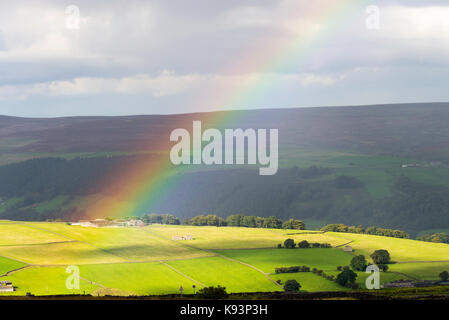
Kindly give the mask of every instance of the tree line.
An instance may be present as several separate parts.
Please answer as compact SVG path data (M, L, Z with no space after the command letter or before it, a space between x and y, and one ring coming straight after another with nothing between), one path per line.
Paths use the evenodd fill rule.
M326 232L336 232L351 233L366 234L371 235L384 236L398 238L410 238L409 234L401 230L396 230L377 227L372 226L365 229L363 226L348 226L344 224L329 224L321 228L321 231Z
M303 230L307 227L303 221L295 219L291 219L284 221L274 216L267 217L251 216L247 216L240 214L232 215L224 219L215 215L201 215L188 219L187 218L183 220L183 225L202 226L230 226L237 227L260 228L285 229L290 229Z
M429 242L440 243L444 243L449 244L449 234L442 232L441 233L437 233L425 235L417 237L417 240Z

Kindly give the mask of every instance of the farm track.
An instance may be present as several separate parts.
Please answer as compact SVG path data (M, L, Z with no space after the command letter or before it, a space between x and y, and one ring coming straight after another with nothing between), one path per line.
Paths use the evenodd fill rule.
M108 287L107 287L97 282L93 281L92 281L81 276L79 276L80 279L91 284L95 285L104 289L113 289Z
M47 242L39 243L21 244L4 245L0 245L0 247L8 247L33 246L48 245L57 244L70 243L79 242L75 240L69 240L67 241Z
M206 287L208 286L192 278L178 270L177 269L162 261L159 262L164 265L180 275L200 285L204 287Z
M0 276L1 277L6 277L10 275L20 271L24 269L32 267L33 266L27 265L13 270L7 271L5 274L1 275Z
M338 248L349 245L349 244L354 242L356 240L352 240L348 242L337 246L334 247L337 248Z

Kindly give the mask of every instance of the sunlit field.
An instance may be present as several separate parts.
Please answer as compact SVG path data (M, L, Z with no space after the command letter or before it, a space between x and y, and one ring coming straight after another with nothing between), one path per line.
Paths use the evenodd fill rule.
M370 261L369 255L376 249L387 249L395 263L389 265L389 270L380 274L382 283L403 279L436 280L440 272L449 268L449 245L411 240L346 233L326 233L304 230L257 229L253 228L177 226L153 225L141 228L93 228L68 225L64 223L13 223L3 220L0 224L0 281L7 280L12 281L17 290L12 295L23 295L30 293L37 295L84 294L97 296L106 295L152 295L179 294L182 286L184 294L190 294L206 286L225 286L230 293L283 291L282 285L286 280L295 279L301 284L303 291L346 291L351 290L311 272L303 273L275 274L275 268L303 265L322 270L329 275L338 276L337 266L348 266L354 255L363 254ZM285 249L276 248L289 237L298 242L303 240L332 244L332 248ZM80 271L80 289L70 289L66 288L66 266L78 266ZM368 273L358 272L357 282L363 290ZM194 240L171 240L175 236L191 235ZM343 246L348 243L354 248L354 252L343 252ZM5 296L12 293L0 293Z

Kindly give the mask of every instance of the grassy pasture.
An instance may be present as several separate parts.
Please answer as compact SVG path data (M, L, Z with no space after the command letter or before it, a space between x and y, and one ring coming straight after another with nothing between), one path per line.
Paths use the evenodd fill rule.
M189 294L193 293L192 285L196 285L199 289L200 285L179 274L161 263L154 262L152 263L127 263L104 265L86 265L80 266L80 276L100 284L114 291L122 292L122 294L139 295L156 295L174 293L179 293L179 289L182 285L185 294Z
M314 268L325 270L336 270L337 266L349 265L352 256L339 249L332 248L326 249L318 248L316 249L266 249L244 250L218 250L217 252L225 256L253 265L267 273L274 273L276 267L284 267L304 265Z
M46 232L32 228L27 224L20 224L6 223L7 222L0 224L0 246L20 245L37 244L67 241L67 239L58 235Z
M329 232L331 233L325 233L336 237L340 237L355 241L350 244L355 250L354 254L363 254L369 259L369 255L374 251L378 249L387 249L391 256L392 261L401 262L428 261L444 261L449 260L449 245L447 244L426 242L407 239L401 239L388 237L359 234L339 233Z
M114 263L127 261L122 258L103 251L99 249L84 243L72 242L62 243L38 245L10 246L6 246L0 247L0 255L21 261L28 264L45 265L63 265L82 264L105 263Z
M380 284L382 284L398 280L406 280L413 279L407 276L407 275L389 271L387 272L380 272ZM358 284L360 289L366 289L366 279L372 274L370 273L360 272L356 272L357 276L356 283ZM336 270L332 271L326 272L327 274L336 276L341 272L339 271Z
M283 290L273 283L259 272L249 267L236 262L225 259L221 257L212 257L210 258L193 259L187 260L169 261L168 264L190 277L195 279L208 286L214 286L218 285L225 286L228 292L256 292L281 291Z
M337 266L347 266L354 254L364 254L367 258L375 249L387 249L395 261L404 263L391 264L389 272L381 273L381 283L408 278L427 280L437 279L440 272L449 269L449 262L441 262L449 259L449 245L367 235L286 230L221 227L164 226L154 225L143 228L91 228L67 225L63 223L15 223L4 221L0 225L0 244L0 275L28 264L33 265L0 279L11 280L18 289L14 294L19 295L30 291L36 295L82 293L97 295L105 294L138 295L179 293L179 287L183 286L185 294L193 292L192 285L221 285L227 287L228 292L278 291L282 290L262 273L242 263L248 264L261 270L274 280L296 279L306 291L322 291L349 290L312 273L274 274L274 268L303 265L324 270L328 274L338 275ZM274 247L288 238L293 238L297 242L304 239L313 242L327 242L335 246L351 241L356 252L349 254L339 248L321 249L279 249ZM80 291L68 290L65 286L66 275L65 265L79 265L82 279ZM195 241L172 241L171 236L193 234ZM357 282L361 288L365 288L366 273L358 272ZM214 253L236 260L231 261ZM24 263L17 262L8 258L16 259ZM420 264L413 261L425 261Z
M170 239L174 236L179 235L192 235L195 239L184 243L203 249L236 249L259 248L275 248L279 243L283 243L287 238L291 238L297 241L306 240L310 242L314 242L329 243L334 246L348 242L339 238L320 233L312 234L301 234L287 235L287 233L301 233L300 230L259 229L253 228L232 227L188 226L172 226L152 225L146 228L150 231L165 237L166 239Z
M87 243L104 250L111 254L116 255L124 259L134 261L153 261L186 258L193 258L210 255L209 253L182 245L173 241L159 237L144 230L139 228L93 228L78 226L70 226L63 223L40 223L35 225L43 229L60 234L71 239Z
M30 267L12 274L9 276L4 278L0 278L2 280L10 280L16 288L16 291L12 293L0 293L0 295L24 295L29 292L35 295L69 294L90 294L99 288L98 287L81 279L80 284L80 289L67 289L66 284L66 280L69 275L65 271L65 267Z
M327 280L322 277L312 273L313 272L300 272L302 273L280 274L274 274L270 276L274 281L281 280L283 285L287 280L293 279L299 282L301 286L301 291L315 292L318 291L347 291L351 289L343 287L332 281Z
M409 263L393 264L389 266L389 270L393 272L399 272L410 276L416 279L423 280L439 280L439 274L443 271L449 271L449 262L440 262L438 263Z

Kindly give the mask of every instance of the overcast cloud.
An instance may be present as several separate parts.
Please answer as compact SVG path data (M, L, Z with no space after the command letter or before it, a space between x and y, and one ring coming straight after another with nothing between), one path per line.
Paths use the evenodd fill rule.
M214 110L417 102L449 101L449 1L394 0L374 1L348 0L236 0L218 1L213 0L103 1L28 1L0 2L0 114L23 116L109 115L171 113ZM372 11L366 11L371 4L379 8L379 29L367 28L366 23L373 21Z

